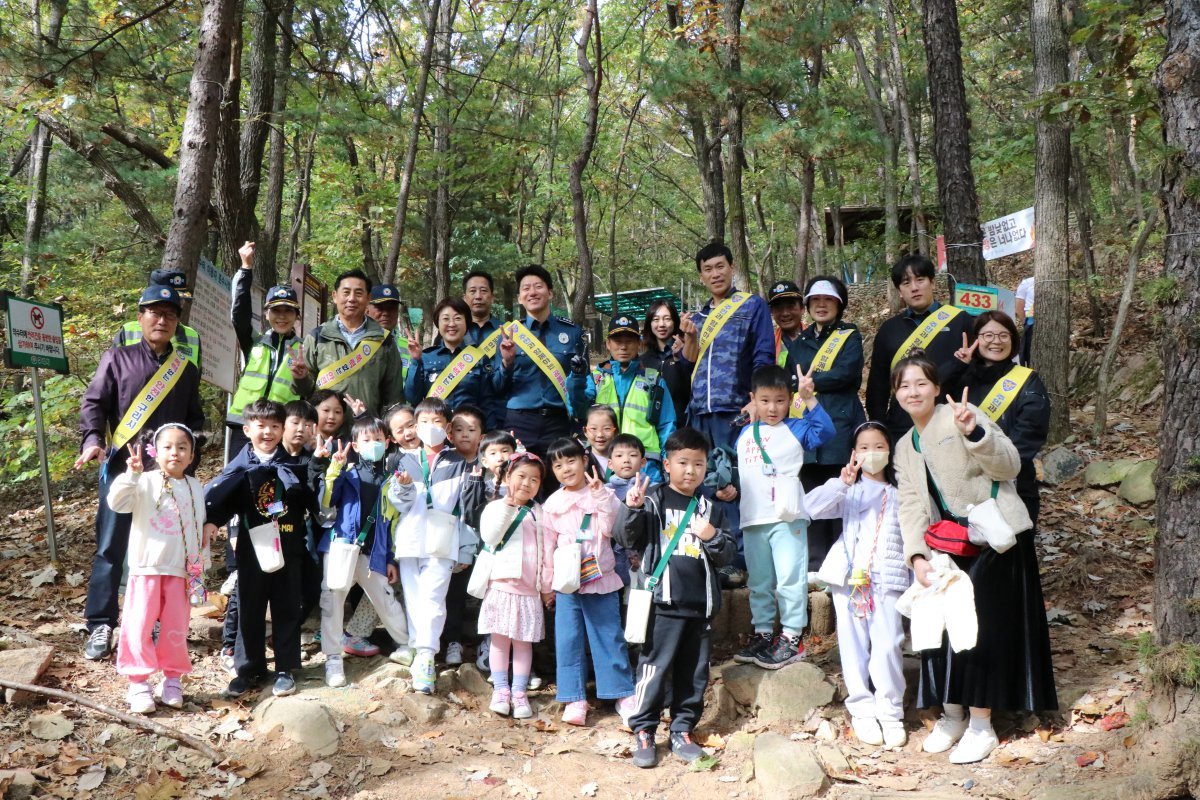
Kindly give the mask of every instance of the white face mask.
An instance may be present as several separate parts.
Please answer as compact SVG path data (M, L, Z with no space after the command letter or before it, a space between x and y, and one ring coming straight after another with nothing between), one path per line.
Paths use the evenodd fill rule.
M417 435L421 442L430 447L437 447L446 441L448 434L444 427L428 422L419 422L416 427Z
M871 474L878 474L888 465L890 458L889 452L884 451L871 451L859 456L859 463L862 471Z
M386 450L386 443L381 441L370 441L364 443L357 448L360 456L364 461L377 462L383 458Z

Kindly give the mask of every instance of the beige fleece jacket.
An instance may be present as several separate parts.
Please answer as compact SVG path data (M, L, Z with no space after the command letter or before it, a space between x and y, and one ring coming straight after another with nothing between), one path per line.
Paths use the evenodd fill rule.
M989 498L993 480L1000 482L997 503L1005 519L1017 533L1031 529L1033 524L1013 482L1020 469L1020 459L1016 448L1000 428L973 405L978 425L984 430L983 438L973 443L964 437L954 423L953 411L946 405L938 405L920 437L921 452L916 452L910 431L896 446L895 463L899 488L899 511L905 561L910 564L914 556L921 555L928 559L931 554L924 540L925 531L937 518L936 505L929 492L925 472L926 462L951 514L966 518L968 506L980 503Z

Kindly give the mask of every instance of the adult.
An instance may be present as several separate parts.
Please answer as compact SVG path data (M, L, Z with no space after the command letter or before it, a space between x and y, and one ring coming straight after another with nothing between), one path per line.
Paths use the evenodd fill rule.
M171 269L156 269L151 272L149 286L167 286L175 291L183 310L187 309L190 305L192 294L188 287L185 273ZM181 323L176 326L175 337L179 344L188 346L188 359L200 369L202 352L199 334L195 329ZM142 337L142 329L137 319L125 323L118 331L112 343L117 346L130 346L138 344Z
M532 452L544 457L546 448L554 439L577 432L579 425L572 421L582 418L594 400L596 388L589 376L589 364L583 332L579 326L551 314L552 278L543 266L531 264L518 270L515 277L518 289L518 300L526 312L521 319L505 325L500 344L502 371L501 395L507 395L505 427Z
M923 349L927 358L940 368L952 361L963 335L971 326L970 315L957 307L941 305L935 298L935 266L926 256L910 253L898 260L891 270L891 279L905 305L905 309L882 324L875 335L866 391L866 413L870 419L882 422L887 426L894 441L898 441L913 425L905 408L894 400L890 385L890 376L894 366L914 348Z
M295 290L287 285L273 286L264 297L263 316L266 323L264 332L256 338L252 325L252 297L254 242L246 242L239 250L241 265L233 279L231 317L245 366L229 407L226 420L230 459L236 455L248 441L243 432L242 411L250 402L263 398L284 404L300 399L293 382L293 367L300 344L296 323L300 310L299 300Z
M1035 281L1034 277L1030 276L1019 282L1015 295L1015 312L1017 324L1024 330L1021 339L1021 345L1018 349L1020 364L1027 367L1031 364L1031 353L1034 319Z
M372 282L361 270L355 269L336 276L333 297L337 315L307 334L302 344L303 360L293 373L296 390L305 398L318 389L338 390L360 402L366 413L379 417L381 410L405 400L400 352L387 341L389 335L379 323L366 315ZM351 422L348 418L344 425L344 435L348 435Z
M807 283L802 296L812 323L787 344L785 369L795 378L799 372L811 373L820 404L834 422L834 437L816 450L806 450L800 476L804 489L808 491L839 475L849 459L854 432L867 418L858 397L864 363L864 352L861 334L855 325L842 319L848 304L848 290L841 280L832 276L816 276ZM830 548L841 534L841 520L813 520L808 527L808 572L819 571Z
M1034 459L1045 443L1049 432L1051 405L1048 391L1037 373L1012 361L1013 355L1021 349L1021 339L1014 321L1004 312L988 311L976 316L970 339L964 337L963 346L956 354L956 360L947 371L946 391L953 396L959 396L963 388L968 389L968 399L1001 428L1017 448L1021 461L1021 469L1016 479L1016 491L1023 501L1036 528L1040 507Z
M787 360L788 346L804 331L803 320L804 306L802 302L803 296L799 288L794 282L785 280L777 283L768 291L767 301L771 315L776 327L774 337L775 343L776 363L783 368Z
M929 587L935 578L934 561L949 559L971 579L978 632L974 646L955 653L945 632L939 647L923 650L918 697L919 707L943 706L943 715L922 745L926 752L941 753L957 745L950 756L951 763L972 763L986 758L999 742L990 722L993 709L1034 712L1057 709L1049 641L1031 519L1012 482L1021 469L1018 449L1001 428L967 400L967 393L940 406L934 400L942 393L937 366L919 354L901 360L893 372L893 388L915 424L896 445L895 460L899 490L899 514L905 557L921 586ZM932 551L924 536L936 517L966 526L968 509L994 497L1001 516L1016 533L1016 544L1002 553L985 546L975 556L950 556Z
M175 339L183 304L174 288L158 285L145 288L138 302L139 339L133 345L115 345L103 354L80 407L81 452L74 464L76 471L93 461L100 462L98 508L95 521L96 548L85 607L89 636L83 653L88 660L105 659L112 651L112 634L118 618L118 593L128 546L131 514L115 512L108 504L108 486L125 468L130 446L140 450L143 461L151 460L139 436L168 423L182 423L195 432L203 429L205 421L199 392L200 370L190 358L190 348Z
M682 358L683 340L680 331L680 315L674 304L664 298L652 302L647 310L642 332L643 352L641 359L646 366L657 370L665 383L673 404L677 422L681 424L687 415L687 408L691 395L691 375L694 365Z
M458 298L445 298L433 308L433 318L439 334L439 342L422 350L415 341L409 343L411 363L406 382L406 395L415 402L428 396L442 399L452 410L464 404L480 407L498 392L502 381L500 371L494 367L494 358L483 357L476 348L467 344L468 323L471 313L466 303Z
M689 424L704 434L712 446L726 451L736 462L736 440L741 428L734 423L740 412L754 413L749 399L750 379L755 369L775 363L774 335L769 310L765 301L755 294L738 291L734 285L734 267L731 250L722 243L713 242L698 250L695 261L701 282L710 293L710 299L701 310L684 316L680 326L684 340L683 357L695 365L692 376L692 394L688 409ZM745 580L743 548L738 507L731 497L718 496L737 542L739 554L733 565L722 568L723 583L727 586L741 585Z
M494 283L490 274L482 270L471 270L463 278L463 299L470 311L467 327L467 343L481 349L484 356L491 358L498 352L500 326L503 321L492 315L494 300ZM487 428L491 430L502 428L506 411L504 399L498 393L489 393L479 407L485 412Z
M407 317L404 326L399 326L402 307L398 288L391 284L377 284L372 286L370 292L371 298L367 310L367 316L374 320L390 335L390 339L400 354L402 375L405 381L411 364L410 345L415 338L410 338Z

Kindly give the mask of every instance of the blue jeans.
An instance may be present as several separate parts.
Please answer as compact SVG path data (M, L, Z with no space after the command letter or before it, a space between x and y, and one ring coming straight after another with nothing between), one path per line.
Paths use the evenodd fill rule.
M110 459L101 464L99 476L99 500L95 523L96 549L89 581L85 609L85 615L89 631L102 624L116 627L119 615L118 595L128 548L132 514L114 512L106 501L111 478L115 478L116 474L109 475Z
M808 558L807 521L802 519L791 522L747 526L744 533L748 571L749 601L752 621L755 631L774 631L777 610L784 633L794 636L800 635L807 623L807 605L808 597L807 574Z
M604 594L555 593L555 625L557 669L557 701L564 703L586 700L587 667L584 651L590 646L596 681L596 696L601 699L618 699L632 695L634 691L633 677L623 632L618 590Z
M731 424L738 412L716 412L709 414L692 415L689 420L689 425L704 435L713 447L725 448L736 466L737 460L736 441L742 430L742 426L735 426ZM741 569L746 569L747 565L742 532L740 522L740 507L738 501L728 502L714 500L715 504L720 507L730 527L730 531L737 543L737 555L733 565ZM711 498L711 490L704 486L701 490ZM734 486L738 486L738 480L735 472Z

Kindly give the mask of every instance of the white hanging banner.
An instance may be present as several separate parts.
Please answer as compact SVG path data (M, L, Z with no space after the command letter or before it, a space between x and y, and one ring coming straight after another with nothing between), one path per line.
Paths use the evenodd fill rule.
M1020 211L982 224L983 240L983 255L986 260L992 260L1032 249L1035 243L1034 207Z

